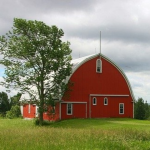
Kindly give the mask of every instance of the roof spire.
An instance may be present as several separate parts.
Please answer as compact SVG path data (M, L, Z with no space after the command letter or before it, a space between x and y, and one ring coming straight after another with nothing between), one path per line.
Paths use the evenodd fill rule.
M100 32L100 60L101 58L101 30Z

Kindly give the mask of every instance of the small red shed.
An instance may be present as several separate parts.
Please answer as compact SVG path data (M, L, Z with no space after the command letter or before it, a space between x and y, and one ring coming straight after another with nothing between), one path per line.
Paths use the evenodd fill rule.
M72 62L73 66L72 73L67 79L68 82L70 80L73 84L71 88L71 92L69 92L69 98L64 97L59 101L56 104L54 113L50 115L44 114L44 119L49 120L58 120L74 118L109 118L113 117L122 118L126 117L129 118L134 118L134 95L130 84L125 74L115 63L105 56L100 54L96 54L85 57L73 60ZM27 104L22 106L22 113L24 118L32 118L31 112L33 112L35 118L37 114L37 106L34 107L33 104ZM32 111L29 111L29 107L30 109ZM28 107L28 111L27 108L25 108Z

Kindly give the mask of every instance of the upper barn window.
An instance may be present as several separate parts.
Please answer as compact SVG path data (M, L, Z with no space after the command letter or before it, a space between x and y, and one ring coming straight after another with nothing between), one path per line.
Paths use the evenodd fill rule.
M104 105L108 105L108 98L106 96L104 99Z
M97 100L94 96L93 101L93 105L97 105Z
M102 63L101 59L97 59L96 62L96 72L98 73L102 73Z

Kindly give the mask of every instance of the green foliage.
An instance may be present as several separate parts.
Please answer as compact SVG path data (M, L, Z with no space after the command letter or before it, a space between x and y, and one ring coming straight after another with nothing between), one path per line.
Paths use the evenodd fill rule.
M12 30L8 32L5 36L0 36L0 54L3 58L0 63L5 66L5 82L2 83L6 88L13 86L13 88L19 88L22 93L28 93L31 98L31 100L35 101L40 100L39 105L40 121L42 124L43 118L43 113L44 109L43 108L44 104L47 104L47 101L53 101L53 97L59 99L64 93L67 89L67 84L65 81L66 77L71 74L72 66L70 62L72 58L71 57L71 51L69 42L62 42L61 38L64 34L63 30L59 29L55 26L48 27L44 22L38 21L34 21L14 18L14 24Z
M37 126L41 126L39 118L35 118L34 121L34 125ZM50 125L50 122L45 120L42 122L42 126L46 126Z
M12 106L10 111L7 111L6 116L7 118L11 119L16 118L21 116L21 114L20 107L17 105L13 106Z
M21 95L21 93L17 93L17 95L15 95L9 99L11 100L10 105L13 106L17 105L20 106L20 102L19 102Z
M3 116L4 117L6 113L6 111L10 110L10 105L7 93L3 92L0 92L0 112L1 116Z
M148 119L150 116L150 107L147 102L147 100L145 104L144 103L145 107L144 105L145 111L145 119Z
M141 98L140 98L135 102L134 109L134 113L135 119L141 119L139 120L148 119L146 118L150 117L150 108L148 104L146 103L148 102L144 103L144 100Z

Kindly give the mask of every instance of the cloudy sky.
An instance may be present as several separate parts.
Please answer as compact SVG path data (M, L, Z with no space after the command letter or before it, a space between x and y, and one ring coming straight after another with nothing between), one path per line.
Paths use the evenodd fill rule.
M136 100L139 96L146 100L150 103L150 1L148 0L80 0L0 0L0 35L5 34L13 25L13 18L21 18L29 20L36 20L45 22L48 26L55 25L59 28L62 28L65 34L64 41L68 41L71 42L72 55L74 59L92 54L99 53L99 34L100 30L102 35L101 34L102 53L108 57L112 60L122 68L126 74L131 84ZM4 67L0 66L0 80L2 80L3 72L3 68ZM0 87L0 91L4 91L4 87ZM16 91L11 90L12 96Z

